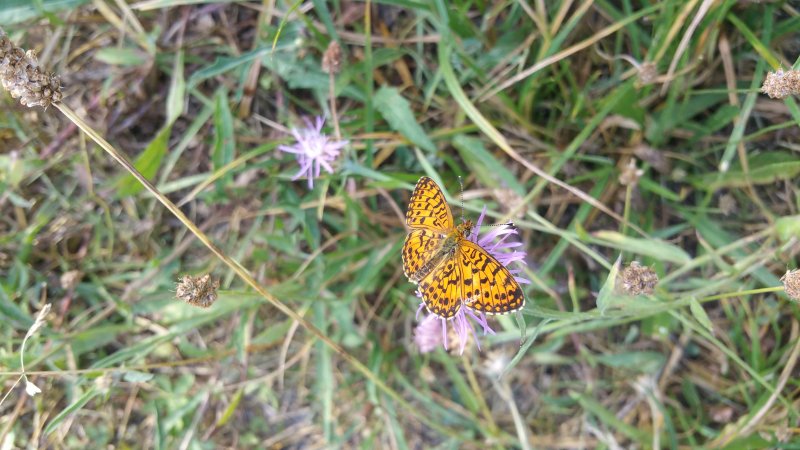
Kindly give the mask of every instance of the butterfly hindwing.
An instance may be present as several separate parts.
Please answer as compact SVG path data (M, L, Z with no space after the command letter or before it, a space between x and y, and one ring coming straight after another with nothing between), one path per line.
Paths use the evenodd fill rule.
M466 302L466 306L476 311L492 314L502 314L518 310L523 308L525 300L522 290L515 278L504 266L480 246L465 239L459 245L459 259L462 275L462 293Z
M418 289L428 310L432 313L446 319L454 317L461 306L461 269L458 263L458 259L455 255L440 262L438 266L422 279L419 281Z

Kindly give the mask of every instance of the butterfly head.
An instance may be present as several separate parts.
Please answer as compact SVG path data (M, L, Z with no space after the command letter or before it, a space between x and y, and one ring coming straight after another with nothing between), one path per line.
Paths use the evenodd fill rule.
M457 229L460 234L464 237L468 237L471 233L472 230L474 226L473 222L469 220L465 220L464 222L458 225L457 224Z

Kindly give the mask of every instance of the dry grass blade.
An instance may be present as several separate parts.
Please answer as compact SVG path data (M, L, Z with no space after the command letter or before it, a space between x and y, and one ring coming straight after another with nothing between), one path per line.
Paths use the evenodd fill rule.
M641 11L609 26L597 32L593 36L555 54L542 60L495 87L490 89L484 87L484 92L477 95L477 101L482 102L500 92L529 77L535 73L583 50L590 47L602 39L618 31L627 25L645 15L659 8L661 6L655 6Z
M667 92L676 69L679 60L690 44L692 36L710 9L716 2L716 0L704 0L683 36L674 55L666 74L666 80L662 86L660 93L663 95Z

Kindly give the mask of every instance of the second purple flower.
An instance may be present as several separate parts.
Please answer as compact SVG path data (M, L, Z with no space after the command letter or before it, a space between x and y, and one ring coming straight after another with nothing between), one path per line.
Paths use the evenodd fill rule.
M317 116L313 124L308 118L303 118L306 128L292 128L291 132L296 141L294 145L280 145L278 149L284 152L294 154L300 167L299 171L293 176L292 180L296 180L303 176L307 176L309 189L313 189L314 178L319 177L322 169L329 173L334 173L332 164L339 155L343 147L347 145L349 141L345 140L340 141L330 137L322 132L324 117Z

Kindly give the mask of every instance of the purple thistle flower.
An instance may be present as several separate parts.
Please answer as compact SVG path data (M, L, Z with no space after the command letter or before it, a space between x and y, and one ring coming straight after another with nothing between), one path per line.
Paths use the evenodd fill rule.
M313 188L314 177L319 177L322 168L329 173L333 173L333 168L331 164L338 156L344 146L348 144L347 140L337 141L322 133L322 127L324 123L324 117L318 116L313 124L308 118L303 118L307 128L292 128L291 132L297 142L293 146L281 145L277 148L283 152L295 154L300 169L291 180L295 180L305 175L308 180L309 189Z
M519 284L529 284L530 280L520 277L522 270L519 266L509 267L513 263L525 264L526 252L516 249L524 244L520 242L505 242L509 235L518 234L515 228L507 225L496 226L481 237L478 232L486 213L485 205L482 213L467 239L477 244L484 249L508 269ZM496 333L489 325L485 312L474 311L461 299L461 305L453 319L453 328L459 340L459 351L462 355L471 333L480 351L480 345L473 321L482 327L483 335ZM448 320L433 314L428 314L415 329L414 341L420 352L425 353L432 351L441 344L447 351L447 326ZM422 301L417 311L417 318L426 305ZM421 298L421 293L417 290L416 295Z
M430 314L425 317L416 328L414 334L414 342L421 353L427 353L432 351L441 345L444 338L446 341L446 327L444 333L441 332L442 326L438 323L437 316Z
M472 230L472 232L467 238L484 249L499 262L508 269L518 283L523 284L531 284L530 280L519 276L522 272L522 268L518 266L512 267L508 267L513 263L518 262L525 266L526 251L513 250L523 245L523 242L505 242L508 236L518 234L517 230L512 226L505 224L495 227L480 238L478 233L486 212L485 205L481 214ZM498 236L502 236L498 241L493 242Z

